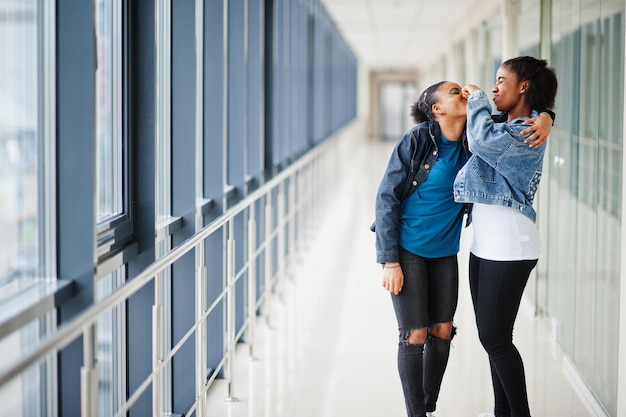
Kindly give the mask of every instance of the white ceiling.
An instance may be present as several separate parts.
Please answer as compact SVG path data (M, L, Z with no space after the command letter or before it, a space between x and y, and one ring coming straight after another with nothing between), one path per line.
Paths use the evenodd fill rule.
M445 52L444 48L448 47L447 38L457 24L462 24L463 16L475 10L477 0L321 0L325 7L356 54L358 59L367 67L379 69L419 68L424 67Z

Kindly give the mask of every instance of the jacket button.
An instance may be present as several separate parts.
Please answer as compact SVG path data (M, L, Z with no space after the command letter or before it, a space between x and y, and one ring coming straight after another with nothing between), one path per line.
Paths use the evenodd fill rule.
M433 151L433 155L437 155L437 151Z
M414 185L412 186L417 186L418 182L414 180L413 180L412 184Z
M427 171L428 170L430 166L428 165L430 164L425 164L424 167Z

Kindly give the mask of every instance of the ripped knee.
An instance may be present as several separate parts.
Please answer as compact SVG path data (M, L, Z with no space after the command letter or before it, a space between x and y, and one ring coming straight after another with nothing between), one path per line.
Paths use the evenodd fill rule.
M443 323L435 323L431 326L430 331L430 335L437 338L444 340L452 340L452 339L456 333L456 327L454 327L452 322L445 322Z
M403 342L408 345L421 345L425 344L427 337L428 333L427 328L414 328L409 331L405 336Z

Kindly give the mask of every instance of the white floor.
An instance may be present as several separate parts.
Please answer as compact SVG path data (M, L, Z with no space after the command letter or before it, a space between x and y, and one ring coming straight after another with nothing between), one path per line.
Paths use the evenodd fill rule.
M265 315L258 319L254 346L240 344L230 395L239 401L227 401L227 386L223 380L216 381L209 392L208 416L255 417L385 417L406 415L396 366L397 330L389 295L380 286L381 270L374 260L374 234L369 230L374 210L374 196L392 146L387 143L362 143L350 154L345 177L336 186L335 198L318 221L319 225L285 278L280 282ZM486 355L477 339L467 281L466 263L471 229L464 231L459 257L461 282L458 308L455 320L458 328L436 413L437 417L473 417L492 408L492 395ZM531 317L529 306L523 306L516 323L515 342L525 362L531 409L534 417L578 417L594 415L585 406L564 374L560 349L551 341L549 323L544 319Z

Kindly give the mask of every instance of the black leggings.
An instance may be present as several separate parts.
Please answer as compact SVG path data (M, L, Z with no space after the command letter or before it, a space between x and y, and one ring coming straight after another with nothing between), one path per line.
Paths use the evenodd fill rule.
M479 336L481 343L488 354L490 363L495 402L494 411L496 417L530 417L523 361L512 341L513 326L519 309L520 301L530 273L538 260L504 261L485 260L470 253L469 273L471 293Z

